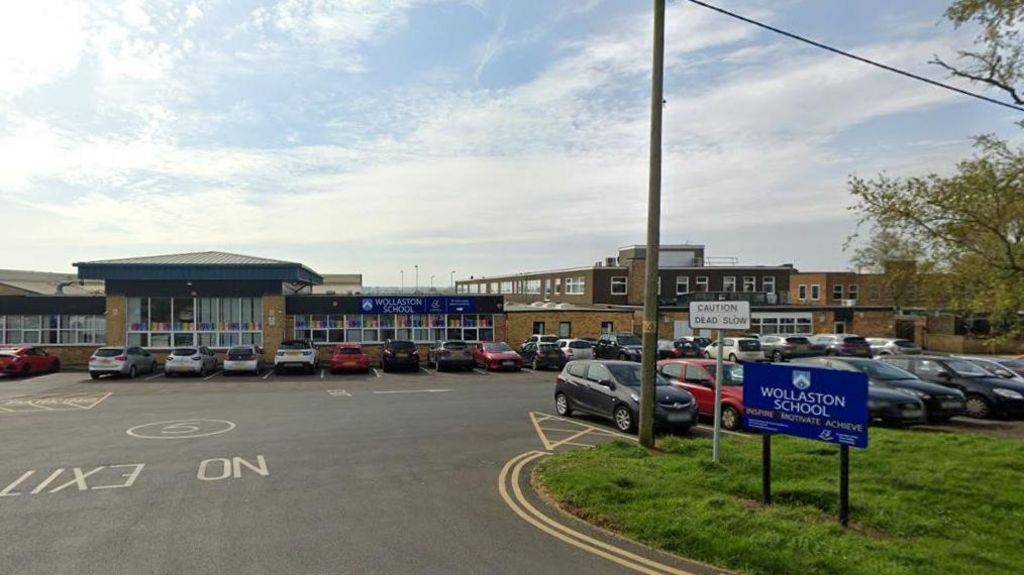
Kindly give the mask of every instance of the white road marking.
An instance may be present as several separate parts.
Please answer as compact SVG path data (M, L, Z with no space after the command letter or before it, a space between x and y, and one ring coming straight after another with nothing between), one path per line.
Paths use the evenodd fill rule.
M265 380L269 378L273 375L274 371L271 369L272 370L268 370L266 374L262 376L262 379Z
M373 368L373 372L375 376L375 377L379 378L381 377L381 373L380 372L377 368Z
M216 371L212 374L208 376L203 378L205 380L209 380L216 376L221 374L223 372L219 370L217 371Z
M489 371L482 370L478 368L473 368L473 371L478 374L483 375L490 375Z
M6 487L0 492L0 497L13 496L21 495L21 493L11 493L11 491L26 479L35 473L35 470L29 470L23 474L17 479Z
M206 419L193 419L191 420L163 421L136 426L127 430L127 434L134 437L152 439L176 439L204 437L224 433L232 430L237 426L232 422L224 420ZM207 424L206 428L212 430L203 432L203 424Z
M419 370L429 375L434 375L434 372L433 372L428 369L424 367L420 367Z
M149 381L164 376L164 373L160 372L162 373L156 373L146 378L145 377L145 381Z
M419 393L437 393L444 392L453 391L453 389L425 389L421 390L392 390L374 391L373 394L396 394Z
M326 370L322 369L320 371L320 379L323 380L325 376L325 371Z
M328 394L334 397L353 397L347 390L341 389L342 390L334 389L327 390Z
M522 367L521 370L529 373L533 373L534 371L533 369L525 367Z
M256 463L255 465L239 457L232 457L230 460L226 458L218 458L203 460L200 465L197 471L197 478L204 481L215 481L229 478L230 477L237 479L241 477L242 466L245 466L260 476L265 477L269 476L269 471L264 456L258 454ZM212 463L219 463L222 469L220 475L211 477L207 472L207 468Z

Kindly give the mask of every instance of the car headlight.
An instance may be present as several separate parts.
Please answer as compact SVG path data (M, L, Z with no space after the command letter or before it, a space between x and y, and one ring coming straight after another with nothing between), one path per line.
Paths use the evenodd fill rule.
M639 397L636 393L631 393L630 396L631 399L636 402L639 402L640 398Z
M873 400L869 400L868 403L868 408L871 409L876 409L882 406L883 405L878 402Z
M1011 389L1003 388L996 388L992 390L996 394L1005 398L1012 399L1024 399L1024 395L1017 391Z
M913 389L905 389L901 390L916 397L923 399L929 399L932 397L928 393Z

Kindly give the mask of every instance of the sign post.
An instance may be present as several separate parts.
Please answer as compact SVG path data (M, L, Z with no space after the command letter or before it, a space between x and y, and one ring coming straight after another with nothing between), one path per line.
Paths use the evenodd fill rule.
M812 367L771 364L746 364L744 368L744 424L751 429L764 433L762 461L764 503L770 504L771 496L770 474L771 434L781 434L830 443L838 444L840 448L839 523L846 528L849 518L849 447L868 448L869 407L867 374Z
M768 432L762 432L762 481L763 503L766 505L771 505L771 444L772 434Z
M731 329L742 330L750 328L750 306L748 301L691 301L689 307L688 321L691 329L715 329L717 342L716 357L716 377L714 411L713 442L713 462L717 464L720 460L721 423L722 399L723 363L723 329Z

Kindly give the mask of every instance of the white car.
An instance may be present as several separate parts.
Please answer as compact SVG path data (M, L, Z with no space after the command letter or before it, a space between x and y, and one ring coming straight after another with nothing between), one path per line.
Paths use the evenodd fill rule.
M263 370L264 366L263 350L259 346L251 345L241 345L230 348L227 353L223 364L224 374L227 375L235 373L253 373L258 375Z
M319 367L318 351L310 340L285 340L280 345L274 359L274 367L275 373L282 373L287 369L300 369L311 374L316 372Z
M722 342L723 346L722 353L723 358L733 362L757 362L766 360L759 339L742 337L740 338L722 338ZM703 354L705 358L718 358L718 342L714 341L704 349Z
M213 352L205 346L189 347L174 348L167 357L164 366L165 377L170 377L174 375L195 375L204 376L215 371L217 367L217 359Z
M922 354L923 350L919 345L909 340L897 338L872 338L867 338L873 356L888 355L899 355Z
M558 349L565 357L567 361L587 359L591 359L595 358L593 344L587 340L566 338L557 340L555 344Z

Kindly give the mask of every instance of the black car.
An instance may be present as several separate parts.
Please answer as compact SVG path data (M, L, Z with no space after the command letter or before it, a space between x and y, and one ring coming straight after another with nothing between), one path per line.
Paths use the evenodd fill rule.
M554 343L543 342L539 344L535 342L527 342L520 351L524 364L530 364L534 370L546 369L549 368L562 369L566 363L565 356Z
M382 351L381 366L383 371L387 372L399 368L403 368L418 371L420 366L420 358L415 346L414 342L405 340L387 340L384 344Z
M599 359L616 359L624 361L640 361L642 352L642 342L639 337L631 333L626 333L622 334L605 334L600 337L597 343L594 347L595 357Z
M824 348L813 344L810 339L804 336L786 335L768 335L760 336L759 340L763 351L766 358L777 363L803 357L812 357L824 355Z
M611 419L621 432L634 432L638 421L640 385L642 380L641 366L634 362L620 361L580 360L568 362L556 379L555 400L555 411L562 416L569 416L575 411L585 412ZM661 374L656 374L655 389L655 427L686 431L697 421L697 403L690 393L672 385Z
M865 338L851 334L819 334L809 338L812 344L822 347L824 355L833 356L872 357L872 351L869 343Z
M692 342L687 340L658 340L657 345L657 349L658 359L698 358L701 357L702 349Z
M1024 416L1024 385L1010 380L998 377L969 361L954 357L913 355L915 356L886 356L879 359L887 363L911 372L921 379L959 390L965 395L967 416L981 418Z
M868 382L868 403L870 420L888 424L906 426L926 423L926 413L923 401L912 394L886 385L879 385L869 377ZM813 358L798 358L792 363L805 365L850 371L856 370L852 366L833 363L833 358L819 357Z
M910 372L885 362L873 359L855 358L827 358L827 363L831 367L861 371L866 374L873 385L886 386L909 393L920 399L925 405L926 417L929 422L941 422L966 413L964 394L958 390L953 389L934 383L923 381Z

